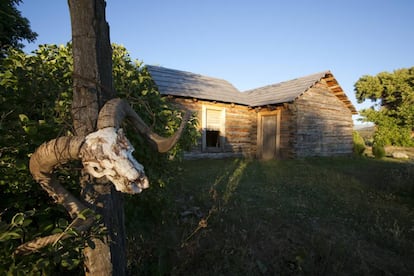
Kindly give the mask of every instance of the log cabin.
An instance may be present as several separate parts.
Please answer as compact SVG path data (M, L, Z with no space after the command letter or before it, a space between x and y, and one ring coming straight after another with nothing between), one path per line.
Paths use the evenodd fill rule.
M333 156L352 155L353 141L352 137L353 125L352 115L358 114L355 108L344 92L333 74L329 71L322 72L259 88L241 92L226 80L158 66L146 66L161 95L166 97L184 110L190 111L196 114L199 122L200 138L197 144L183 156L187 159L237 157L242 156L269 159L300 158L314 156Z

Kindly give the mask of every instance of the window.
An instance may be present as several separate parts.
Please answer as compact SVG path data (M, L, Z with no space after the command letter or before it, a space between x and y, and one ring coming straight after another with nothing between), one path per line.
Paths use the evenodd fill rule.
M206 129L206 147L214 147L219 148L220 146L220 132L216 130L212 130Z
M202 124L203 128L203 139L202 143L203 151L221 151L224 147L225 125L225 109L216 107L203 106Z

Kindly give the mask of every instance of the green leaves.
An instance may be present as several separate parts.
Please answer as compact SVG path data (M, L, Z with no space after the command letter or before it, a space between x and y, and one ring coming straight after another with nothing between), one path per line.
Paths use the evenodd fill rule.
M27 227L32 223L32 219L28 218L27 219L27 214L23 213L18 213L13 216L13 217L9 225L1 221L0 222L0 243L4 243L10 240L19 240L23 239L24 235L24 231L23 228ZM28 213L31 214L31 212Z
M17 214L12 218L11 225L13 227L18 226L22 226L22 225L24 221L24 215L23 213L19 213Z
M375 76L362 76L355 84L355 90L357 99L359 103L369 100L379 103L371 108L360 111L361 115L364 117L364 121L374 122L377 126L378 130L374 138L378 142L383 145L393 145L410 146L414 145L414 141L411 137L411 132L414 128L414 67L411 68L395 70L393 73L383 72Z
M353 131L353 153L357 156L362 156L365 150L365 142L362 136L357 131Z
M24 236L24 232L23 228L28 226L32 223L32 219L26 218L26 214L22 213L18 213L13 216L13 217L9 225L1 221L0 222L0 243L4 243L11 240L22 240Z
M21 239L22 235L20 233L14 232L4 232L0 234L0 242L2 242L12 239Z
M381 98L382 90L383 88L380 81L378 77L376 77L365 75L360 78L354 86L355 88L356 93L356 97L358 101L358 103L361 103L368 99L375 101Z
M49 270L59 265L50 261L47 255L55 249L48 248L42 253L16 260L12 258L12 253L20 244L38 237L64 231L68 225L65 212L61 212L61 207L56 205L48 206L53 202L33 179L28 169L29 157L40 144L70 131L70 107L72 94L71 65L71 59L70 48L63 46L44 45L31 55L15 50L10 50L6 58L0 60L0 124L2 132L0 136L0 177L1 193L0 210L2 210L0 220L0 275L6 274L5 270L1 268L8 268L7 272L16 275L20 273L27 274L32 273L36 276L36 271L46 271L42 274L54 274ZM75 249L79 251L76 255L71 253L68 259L81 259L79 248L83 246L83 242L67 245L64 251L69 252ZM71 178L61 178L62 182L71 183ZM72 170L71 175L77 175ZM28 212L27 210L37 210Z
M54 222L49 219L58 214L52 207L42 211L33 210L17 213L7 223L2 213L0 220L0 275L50 275L65 271L73 271L73 274L77 274L75 269L80 269L81 257L81 252L84 242L87 237L81 236L75 231L71 227L67 219L58 217ZM14 250L23 243L35 239L36 237L45 236L58 233L64 233L73 237L73 238L65 240L59 240L54 244L44 248L34 254L22 257L13 255Z
M37 34L31 30L30 23L28 19L22 16L21 12L16 8L22 0L3 0L0 5L0 9L2 13L1 25L0 44L0 58L4 55L8 47L23 48L22 40L27 40L28 42L32 42L37 38Z
M66 270L78 269L82 259L81 250L86 243L91 240L91 236L85 236L73 232L66 213L61 206L55 204L32 178L28 169L29 157L41 143L63 135L72 135L71 105L72 101L72 76L73 66L71 44L65 45L40 45L38 49L29 55L17 50L10 50L6 58L0 60L0 128L3 132L0 136L0 182L3 199L0 203L0 210L6 210L1 214L0 223L0 245L0 274L4 274L1 267L9 267L13 273L23 272L40 271L44 274L56 274L54 270L61 272L63 266ZM160 96L147 70L140 61L132 60L126 48L113 44L113 70L114 86L119 96L126 99L143 119L154 131L163 136L170 136L178 127L181 121L181 113ZM195 121L191 121L180 143L167 156L156 153L135 132L128 135L136 149L137 159L143 163L153 185L153 193L145 200L149 202L165 200L160 187L167 184L175 170L170 158L179 157L182 150L193 143L198 133L194 126ZM37 237L53 234L62 233L73 235L70 239L58 242L55 246L46 248L33 256L15 260L11 258L13 250L20 244ZM57 178L69 190L79 193L79 170L75 169L78 163L65 165L57 170ZM99 223L93 226L89 235L99 238L105 230ZM93 215L89 209L79 214L79 218L84 220ZM151 204L144 204L143 214L152 213ZM32 215L26 210L37 210ZM95 217L95 221L99 221L100 217ZM159 204L159 212L163 205Z

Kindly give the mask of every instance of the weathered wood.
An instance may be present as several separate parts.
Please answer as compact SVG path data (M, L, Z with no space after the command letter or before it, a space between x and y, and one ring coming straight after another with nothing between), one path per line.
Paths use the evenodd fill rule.
M197 155L201 158L205 156L229 156L241 153L246 156L262 156L263 150L263 130L261 130L261 115L274 113L278 115L277 146L278 156L282 158L289 158L297 156L319 156L352 154L352 132L353 128L352 115L355 110L332 74L328 71L316 74L286 82L257 89L248 93L250 97L260 97L252 102L262 103L263 106L252 108L241 103L222 103L218 101L213 102L200 99L196 101L183 98L176 98L172 101L179 102L181 107L197 113L200 124L200 132L202 132L202 105L212 105L217 108L225 109L225 138L222 150L213 149L209 152L203 152L202 141L198 142L187 155L193 157ZM289 101L278 104L269 104L275 99L289 99Z
M72 112L74 128L77 135L84 136L95 131L99 109L104 105L106 101L114 97L115 93L113 89L112 78L112 52L109 37L109 27L105 18L105 10L106 4L104 0L68 0L69 5L72 31L72 45L74 68L73 76L74 82ZM82 192L84 199L94 211L101 214L109 234L102 239L92 238L95 247L87 246L84 251L85 259L85 275L125 275L126 260L123 203L122 196L114 190L110 182L100 183L91 179L85 171L81 180Z
M220 149L212 148L207 148L203 149L201 137L197 142L197 143L190 151L185 154L186 158L213 158L235 156L251 156L255 150L256 144L255 138L251 138L256 132L256 118L257 114L254 110L242 105L222 103L218 102L214 103L214 104L209 101L201 100L195 101L188 101L184 98L176 98L172 100L181 108L195 113L199 122L199 130L202 134L202 118L203 106L211 107L212 108L225 109L225 125L223 126L225 130L224 144Z
M308 91L295 101L295 109L293 117L296 119L296 128L293 134L293 145L295 149L295 155L299 157L310 156L319 156L348 155L352 153L352 113L345 103L331 93L326 83L322 82Z

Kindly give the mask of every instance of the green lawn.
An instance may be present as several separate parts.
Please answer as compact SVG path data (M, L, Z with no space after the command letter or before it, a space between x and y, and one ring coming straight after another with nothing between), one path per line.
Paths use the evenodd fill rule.
M409 275L414 272L414 165L409 163L346 158L316 158L302 160L262 161L242 159L185 161L181 166L182 170L164 190L162 197L155 197L153 219L139 221L139 216L132 217L127 211L127 219L134 219L134 223L129 222L129 268L131 274L218 275Z

